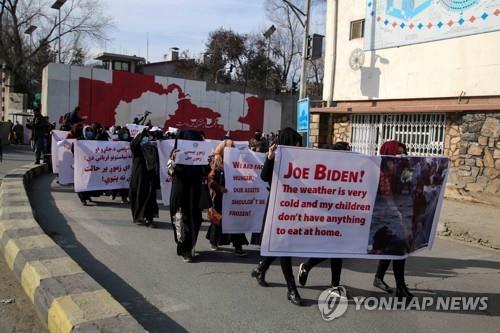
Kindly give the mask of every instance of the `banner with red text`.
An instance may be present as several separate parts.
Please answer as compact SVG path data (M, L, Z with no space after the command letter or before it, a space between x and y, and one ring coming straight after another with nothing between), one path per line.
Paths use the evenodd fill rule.
M436 228L445 187L448 160L444 158L367 156L358 153L290 147L279 147L276 156L270 200L261 247L261 254L267 256L327 257L347 257L380 259L403 258L413 251L431 247Z
M225 148L224 153L224 164L225 186L228 192L223 195L222 229L223 233L231 234L234 233L240 233L261 232L262 222L264 217L266 205L269 193L267 189L268 184L260 179L260 175L266 156L264 153L258 153L250 151L245 146L245 149L231 148Z
M126 126L130 133L130 136L133 138L143 131L143 129L147 127L147 126L142 125L130 124L126 124Z
M76 140L74 139L65 139L58 142L56 152L51 153L57 155L57 162L59 166L58 180L60 184L65 185L74 184L74 156L72 150L72 146Z
M107 141L96 141L80 140L75 142L74 146L75 184L75 192L129 188L129 184L131 173L132 154L130 148L130 143L121 141L117 142Z
M52 169L54 174L58 174L59 172L58 158L57 149L57 143L62 140L66 139L70 132L66 131L54 130L52 131L51 140L51 157Z

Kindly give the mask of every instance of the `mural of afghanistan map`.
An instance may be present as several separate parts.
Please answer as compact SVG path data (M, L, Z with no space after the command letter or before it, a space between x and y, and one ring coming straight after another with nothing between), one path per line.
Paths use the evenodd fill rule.
M365 27L365 50L373 50L400 46L451 38L500 30L500 0L367 0L367 11Z

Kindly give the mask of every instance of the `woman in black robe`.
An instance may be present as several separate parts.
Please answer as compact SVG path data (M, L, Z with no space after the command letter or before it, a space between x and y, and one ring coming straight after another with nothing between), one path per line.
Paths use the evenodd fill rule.
M208 165L181 165L175 163L175 156L177 152L177 140L204 141L200 133L193 130L185 130L178 133L174 149L168 164L168 171L172 178L172 186L170 200L170 210L171 218L174 228L174 235L177 246L177 254L183 257L184 262L191 262L193 259L195 246L202 221L202 211L200 207L201 190L203 178L207 176L209 171ZM176 215L180 217L180 230L177 230L175 221ZM178 232L181 236L179 240Z
M212 169L208 177L208 181L209 187L212 192L213 202L213 208L218 213L222 215L223 197L227 190L225 186L224 165L223 161L224 151L225 147L234 147L233 140L228 139L221 142L214 151L214 155L212 163ZM206 238L210 241L212 251L213 250L217 250L219 245L227 245L232 242L233 244L235 256L242 257L246 256L247 254L243 249L243 245L248 245L248 242L244 233L234 234L224 234L222 231L222 225L223 221L219 221L219 223L211 223L207 232Z
M142 132L135 137L130 144L131 150L133 155L132 170L129 193L131 209L134 223L141 224L154 228L153 218L158 217L159 211L156 193L160 187L159 170L159 160L156 145L151 142L152 138L146 127Z
M292 268L291 257L279 257L282 271L287 284L287 298L292 304L301 306L303 303L296 286ZM302 146L302 138L300 134L291 128L286 128L280 131L278 139L278 145L287 146ZM278 257L271 257L264 257L254 269L251 275L256 278L259 285L266 287L269 286L265 280L265 275L271 264ZM261 172L261 179L267 182L271 185L274 166L274 164L276 145L273 145L269 150L268 154ZM262 228L263 231L264 228L268 207L266 207L266 211Z

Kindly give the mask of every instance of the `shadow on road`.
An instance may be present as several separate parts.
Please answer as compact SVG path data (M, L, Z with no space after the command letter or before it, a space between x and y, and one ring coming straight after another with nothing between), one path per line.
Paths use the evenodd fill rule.
M188 332L185 329L145 299L141 294L93 256L76 238L71 228L68 224L65 218L59 211L50 190L53 177L43 177L39 189L34 194L29 188L28 192L31 204L34 209L36 219L47 234L52 237L55 242L93 278L111 294L144 328L150 332ZM51 224L56 224L60 227L57 233L52 232L47 226Z
M51 189L51 183L54 177L44 177L39 185L36 198L30 197L33 208L38 208L39 214L36 218L47 233L50 234L49 226L53 223L64 227L59 234L51 234L55 241L87 272L119 301L143 327L152 332L181 331L185 330L148 301L137 291L95 258L83 245L79 243L64 217L59 211L50 192L73 192L70 187L62 189L58 188ZM481 284L481 273L474 270L485 269L493 270L487 274L497 274L500 278L500 263L496 261L477 259L462 259L438 257L411 256L407 259L406 272L407 276L426 278L422 283L417 283L417 288L411 289L416 297L453 297L457 298L474 297L488 297L488 311L445 311L451 313L459 313L481 315L500 316L500 294L497 289L489 293L478 293L461 290L454 291L434 289L428 290L418 285L431 281L445 281L449 278L461 277L474 274L477 283ZM249 265L248 274L249 279L251 268L260 260L260 252L254 248L246 249L248 256L243 258L233 256L231 246L221 248L217 251L200 251L196 261L207 263L215 262L236 263ZM378 260L350 259L345 259L343 267L350 271L375 275ZM342 279L342 283L347 286L348 291L351 296L362 297L380 297L388 295L368 289L360 289L350 285L348 280ZM329 277L325 274L325 286L300 287L299 291L304 288L322 291L327 287ZM123 204L106 203L98 201L95 206L123 208ZM168 230L172 228L170 222L157 222L158 230ZM294 258L293 262L295 273L299 263L304 262L306 258ZM317 306L317 300L305 299L306 306ZM285 288L284 279L282 283L270 283L270 287ZM385 280L390 285L394 286L394 280L389 274ZM433 306L423 311L436 312L442 312ZM329 262L326 261L317 266L329 269ZM205 233L200 231L199 242L205 241ZM209 227L204 223L202 228L204 232ZM279 261L275 261L273 265L279 265ZM351 298L350 303L354 304Z

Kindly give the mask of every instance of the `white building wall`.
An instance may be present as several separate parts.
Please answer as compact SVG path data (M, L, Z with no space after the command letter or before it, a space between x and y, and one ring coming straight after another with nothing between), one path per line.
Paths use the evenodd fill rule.
M487 96L500 94L500 85L497 80L500 75L500 32L493 32L445 40L374 51L366 51L363 67L356 72L349 67L349 57L354 49L363 47L363 38L349 41L350 22L365 18L366 0L327 0L325 79L323 98L329 100L332 84L334 12L335 2L338 1L338 37L336 70L333 100L402 99L452 97L459 96L463 90L467 96Z

